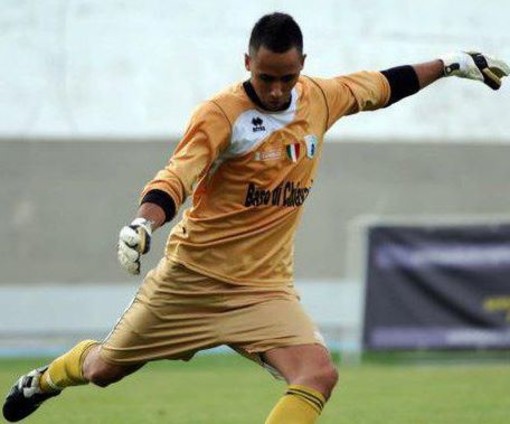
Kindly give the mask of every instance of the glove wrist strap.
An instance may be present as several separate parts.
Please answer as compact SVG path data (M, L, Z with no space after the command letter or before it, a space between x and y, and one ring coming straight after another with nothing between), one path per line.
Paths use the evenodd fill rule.
M139 218L134 219L130 225L133 226L139 226L143 228L147 233L148 235L152 235L152 222L142 217L137 217Z

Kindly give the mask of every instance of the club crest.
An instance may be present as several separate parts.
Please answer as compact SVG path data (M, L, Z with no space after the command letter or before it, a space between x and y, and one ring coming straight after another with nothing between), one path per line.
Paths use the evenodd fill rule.
M307 150L307 156L311 159L315 156L317 149L318 140L317 136L312 134L313 135L308 135L304 137L305 142Z

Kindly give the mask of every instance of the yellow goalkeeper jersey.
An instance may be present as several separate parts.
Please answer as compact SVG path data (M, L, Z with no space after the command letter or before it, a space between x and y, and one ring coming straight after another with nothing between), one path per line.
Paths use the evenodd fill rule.
M291 103L285 111L269 112L258 107L248 94L246 82L233 85L199 106L194 113L187 129L168 163L143 190L142 197L152 189L163 190L173 198L178 208L188 196L192 194L192 205L184 212L182 220L174 226L169 236L166 248L167 257L195 271L229 283L255 286L292 285L294 237L304 204L313 188L315 175L323 147L323 135L342 116L385 106L390 96L390 87L385 77L380 72L360 72L349 75L327 79L300 77L291 94Z

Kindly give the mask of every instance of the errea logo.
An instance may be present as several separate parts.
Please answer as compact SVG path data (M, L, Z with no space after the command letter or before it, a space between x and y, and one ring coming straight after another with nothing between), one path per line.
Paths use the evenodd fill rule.
M263 126L263 122L262 118L258 117L254 117L251 122L253 126L252 131L254 132L265 131L266 129L264 125Z

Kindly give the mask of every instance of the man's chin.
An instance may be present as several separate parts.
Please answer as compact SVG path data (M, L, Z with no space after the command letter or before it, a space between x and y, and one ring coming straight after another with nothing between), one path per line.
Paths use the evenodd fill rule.
M267 110L272 111L277 111L281 110L284 105L284 103L267 103L263 105Z

